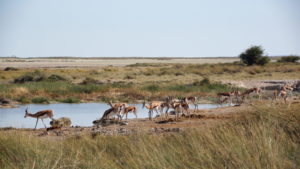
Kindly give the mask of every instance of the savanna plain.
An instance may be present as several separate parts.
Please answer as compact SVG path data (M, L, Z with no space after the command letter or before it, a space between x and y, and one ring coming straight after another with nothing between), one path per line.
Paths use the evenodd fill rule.
M12 107L22 104L36 103L40 104L63 103L112 102L141 103L145 101L149 102L158 100L162 102L166 98L181 98L193 96L197 97L197 103L206 103L221 104L217 93L224 93L238 90L242 93L253 87L261 88L263 92L259 96L252 94L234 106L221 107L207 110L201 109L194 111L193 106L188 110L192 115L188 117L183 116L176 120L170 114L170 119L164 120L160 118L149 119L128 119L126 125L113 124L108 126L100 126L58 129L58 130L0 128L0 168L206 168L300 168L300 104L299 93L296 89L300 78L300 63L289 63L277 62L277 58L272 58L271 62L263 66L246 66L240 63L238 58L114 58L67 58L37 58L33 59L5 58L0 58L0 99L9 101L9 105L2 105L2 107ZM287 101L280 97L275 100L273 96L273 90L285 84L293 84L296 88L287 97ZM104 130L121 132L100 132Z

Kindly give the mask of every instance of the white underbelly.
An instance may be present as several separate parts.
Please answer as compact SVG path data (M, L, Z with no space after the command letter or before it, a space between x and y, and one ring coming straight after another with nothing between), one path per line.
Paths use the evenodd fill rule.
M39 119L43 119L48 118L50 117L46 114L44 115L39 117Z

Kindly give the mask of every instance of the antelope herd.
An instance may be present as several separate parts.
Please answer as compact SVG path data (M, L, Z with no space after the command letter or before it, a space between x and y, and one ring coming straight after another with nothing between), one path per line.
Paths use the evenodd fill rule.
M153 116L153 112L155 112L157 116L162 118L164 117L168 117L171 112L175 117L176 121L180 115L184 114L188 116L190 115L189 106L191 103L194 107L194 111L198 111L197 97L191 96L193 97L187 97L180 99L173 98L169 97L165 98L164 101L152 101L148 102L144 101L141 107L148 109L149 120L152 120ZM256 95L260 100L261 94L262 96L263 91L260 87L256 87L248 89L243 92L235 90L228 92L217 93L218 101L220 105L227 101L231 105L235 97L236 103L240 105L248 98L252 95ZM112 117L114 118L117 116L118 120L122 120L125 115L126 121L129 113L133 113L137 119L137 107L133 106L130 106L126 103L117 103L113 104L112 102L108 102L108 104L111 108L105 111L100 121L108 119ZM277 100L278 97L284 98L283 99L286 104L289 95L293 97L294 86L288 85L285 84L276 90L273 91L272 102ZM35 127L35 130L39 119L41 119L46 129L46 126L42 119L49 118L53 120L53 114L52 110L46 110L40 111L34 114L28 113L28 109L26 109L24 118L29 117L35 118L37 119ZM173 109L173 112L168 110Z

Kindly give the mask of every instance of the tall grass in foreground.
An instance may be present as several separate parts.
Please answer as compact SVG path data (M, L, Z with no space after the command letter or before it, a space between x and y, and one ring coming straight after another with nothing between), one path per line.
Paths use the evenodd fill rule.
M224 125L206 129L188 129L183 132L172 134L150 134L144 133L134 134L127 136L100 136L92 137L88 135L61 140L40 138L35 136L22 135L15 132L0 132L0 168L112 168L194 168L218 168L296 168L300 167L300 105L294 105L286 111L285 107L278 107L272 108L266 107L254 108L250 111L246 112L241 112L242 116Z

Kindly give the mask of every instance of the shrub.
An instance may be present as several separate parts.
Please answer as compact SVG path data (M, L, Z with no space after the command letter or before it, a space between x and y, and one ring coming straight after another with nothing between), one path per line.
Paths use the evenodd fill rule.
M132 75L127 75L123 78L126 79L134 79L136 78Z
M278 62L290 62L294 63L298 61L300 58L300 57L291 55L292 56L289 56L283 57L278 60Z
M15 79L14 78L14 83L24 83L34 81L41 81L45 79L45 75L39 71L35 71L33 72L27 73Z
M200 81L200 85L209 85L210 83L209 77L208 79L207 77L205 78L204 79Z
M71 97L68 97L68 98L61 100L59 100L63 103L79 103L80 101L80 99Z
M244 52L239 55L239 56L242 62L249 66L254 65L264 65L271 61L270 60L268 57L264 56L263 55L264 51L261 46L253 46L249 48Z
M195 86L200 86L207 85L211 84L211 83L209 79L209 78L206 77L200 81L194 81L192 85Z
M63 77L59 75L53 74L51 75L47 78L47 79L51 81L65 81L67 80Z
M18 69L14 67L7 67L3 70L6 71L17 71Z
M33 81L33 77L29 75L23 75L19 77L15 79L14 78L14 83L23 83Z
M175 76L180 76L185 75L181 72L177 72L176 71Z
M89 77L86 77L85 80L84 80L79 84L85 84L83 85L92 84L97 84L101 83L97 80Z
M257 65L265 65L270 62L270 58L265 56L266 57L262 57L258 60Z
M31 101L34 103L49 103L48 99L43 97L35 97L37 98L33 98Z
M31 103L30 102L30 100L24 96L21 96L21 97L17 99L17 101L23 104Z
M143 89L147 91L154 92L156 92L160 90L160 87L158 85L152 84L151 85L145 86Z

